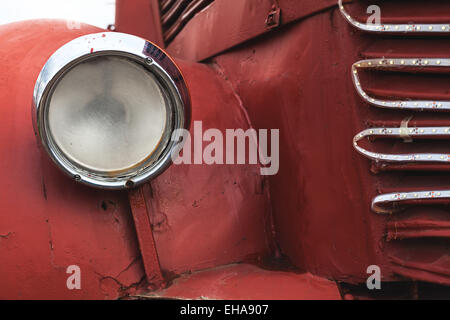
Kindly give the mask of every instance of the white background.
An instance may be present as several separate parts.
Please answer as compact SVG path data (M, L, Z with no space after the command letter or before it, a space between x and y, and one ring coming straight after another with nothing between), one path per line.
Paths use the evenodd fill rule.
M110 24L114 24L115 18L115 0L0 0L0 24L8 23L23 20L42 18L62 19L82 22L97 26L105 29Z

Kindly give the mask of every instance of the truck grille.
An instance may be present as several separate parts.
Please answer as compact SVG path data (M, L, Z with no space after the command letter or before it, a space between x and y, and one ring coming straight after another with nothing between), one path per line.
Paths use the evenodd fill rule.
M351 69L355 89L360 98L362 108L372 108L373 110L361 112L364 129L354 137L353 145L357 152L371 161L371 172L379 177L371 207L373 212L386 216L384 256L390 263L392 273L410 279L450 285L450 149L448 145L450 138L450 62L448 38L450 34L450 3L436 0L427 2L414 0L378 1L382 19L376 24L366 23L362 17L368 18L366 10L374 1L358 1L346 6L339 0L339 7L343 16L351 26L373 40L372 45L360 52L362 60L355 62Z

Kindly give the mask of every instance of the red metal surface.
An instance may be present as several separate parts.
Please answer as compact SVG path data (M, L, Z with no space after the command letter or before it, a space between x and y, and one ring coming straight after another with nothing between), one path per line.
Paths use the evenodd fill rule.
M131 1L127 0L116 0L116 12L115 23L116 31L136 35L151 41L160 47L164 48L164 43L162 30L160 22L159 1L157 0L135 0Z
M385 270L389 270L380 243L384 229L383 218L370 211L370 203L375 192L373 178L368 171L369 164L354 151L351 142L360 127L360 102L354 91L349 72L351 64L358 59L358 49L366 46L368 40L348 33L348 27L335 9L309 18L221 55L212 61L230 80L235 87L256 128L280 128L280 169L277 175L269 177L270 194L276 230L276 238L282 250L297 267L327 278L353 282L364 282L367 278L366 268L375 263ZM385 271L383 277L389 278L389 272Z
M366 267L375 264L381 267L383 281L391 281L408 278L448 284L448 239L442 231L431 231L422 223L420 232L412 233L413 241L392 241L386 244L385 239L390 217L377 215L369 209L371 200L380 193L403 190L447 189L450 184L449 175L445 173L395 171L389 174L374 175L371 171L371 162L355 153L351 144L354 135L377 121L382 127L394 123L398 126L412 112L385 110L368 106L357 96L349 75L351 64L365 57L380 56L387 58L394 56L446 57L446 45L439 39L385 39L356 32L345 22L336 8L307 18L300 22L234 48L209 61L230 80L256 128L281 128L280 170L277 175L269 178L270 193L276 230L281 249L297 267L321 276L353 283L364 283L367 278ZM369 90L383 96L422 97L433 96L448 98L446 75L425 76L405 74L401 77L391 74L384 75L378 72L369 78ZM448 125L450 121L449 114L414 113L413 125L439 124ZM450 221L438 208L431 206L422 209L421 213L437 221L443 227ZM199 26L192 22L180 35L180 39L192 37L200 32ZM420 146L431 152L443 147L441 141ZM390 148L394 154L410 147L400 141ZM194 59L204 52L204 47L195 47L187 55ZM204 15L227 16L226 12L215 11L212 5ZM402 215L414 222L412 213L408 210ZM408 266L420 263L421 269Z
M353 62L366 57L444 57L449 47L440 39L408 39L368 36L354 31L344 20L336 8L323 11L332 4L327 1L279 1L283 25L268 34L266 21L273 4L268 0L231 2L217 1L193 18L171 44L169 51L192 61L177 60L190 88L192 99L192 121L203 120L203 128L280 128L280 170L276 176L262 178L256 165L221 166L189 165L173 166L149 185L136 191L139 199L132 199L147 275L157 270L151 228L162 272L171 279L184 273L195 272L192 276L184 275L169 288L156 294L167 297L254 298L276 297L336 297L336 286L308 274L351 283L366 283L368 265L380 265L383 281L418 280L450 285L448 208L439 204L410 207L397 216L377 215L369 209L372 198L383 192L449 188L450 175L435 168L380 167L356 153L352 146L353 135L370 126L397 126L412 113L405 111L380 110L366 104L356 95L349 72ZM99 30L85 25L81 30L68 30L63 23L29 22L0 27L0 100L5 124L0 127L0 171L7 173L1 180L4 187L0 220L0 255L8 260L0 265L0 274L10 274L8 278L0 277L0 297L111 298L135 292L145 274L125 193L94 190L78 185L62 176L39 151L32 131L29 108L34 82L41 67L52 52L75 36ZM449 98L446 75L389 74L372 73L362 80L369 93L381 96ZM239 262L263 264L264 259L277 257L277 245L302 274L271 272L247 265L219 266ZM122 8L124 2L119 1L119 30L155 37L151 32L130 19L133 14L148 21L155 11ZM69 291L65 286L65 265L80 264L86 281L85 291ZM413 125L445 125L450 123L450 114L414 113ZM400 143L377 142L376 146L400 153L411 146ZM432 151L442 147L439 141L425 146ZM193 62L216 55L204 64ZM287 289L282 292L276 283Z
M129 199L140 249L142 259L146 275L147 280L153 289L160 289L165 285L165 281L161 271L159 260L153 235L152 227L150 223L149 216L143 191L143 186L129 191Z
M450 223L446 221L444 216L442 220L437 220L431 219L425 216L421 218L416 218L408 217L410 219L389 221L387 225L388 234L387 237L387 241L403 239L414 238L437 237L443 237L450 238Z
M168 273L179 273L198 270L235 262L261 259L271 255L273 234L271 224L267 185L259 174L259 167L255 165L174 165L151 183L151 188L146 189L146 198L162 269ZM202 120L203 131L214 127L224 132L226 128L241 128L246 130L249 126L239 99L228 82L219 76L216 71L205 65L177 61L189 86L192 100L192 122ZM191 126L191 136L198 135Z
M168 52L180 58L196 61L201 61L218 54L237 45L273 30L273 26L266 23L271 12L278 7L281 12L281 25L285 25L336 5L336 0L317 0L309 1L287 0L215 0L207 9L197 14L168 46Z
M151 298L162 298L166 297L184 299L221 299L254 300L335 300L342 299L336 285L332 282L312 275L308 273L304 274L298 274L290 272L272 271L264 270L252 265L244 264L237 265L230 265L182 276L178 279L166 290L155 292L145 296Z
M151 230L145 218L142 202L132 200L133 208L139 202L136 225L142 246L140 251L126 192L101 191L80 185L64 176L39 148L33 131L30 111L32 94L36 78L45 62L56 49L77 36L101 30L83 25L80 30L68 30L64 21L30 21L2 26L0 30L1 75L0 80L0 96L4 124L0 129L0 149L3 155L0 161L3 188L0 215L0 254L3 258L0 267L0 280L0 298L112 299L137 292L145 286L145 273L150 274L154 268L144 269L140 256L147 257L148 252L152 252L151 241L144 238ZM242 261L255 261L271 255L273 248L273 238L267 189L256 165L217 166L199 165L182 165L172 167L152 183L152 189L145 187L150 221L153 227L155 243L163 272L171 278L182 273ZM239 100L229 83L210 67L193 63L178 61L190 88L193 107L192 120L203 120L203 128L248 128L248 122ZM82 290L68 290L66 268L70 265L77 265L81 267ZM153 263L144 261L144 265L149 266Z
M392 264L393 272L406 278L440 284L450 286L450 259L448 255L448 239L444 239L436 237L425 242L420 238L407 240L403 240L402 245L394 244L389 249L389 259Z
M0 215L0 299L95 299L116 298L127 293L133 293L144 276L132 218L126 193L102 191L79 185L62 174L39 148L33 131L31 119L31 103L35 81L43 65L53 52L65 43L80 35L102 31L97 28L83 25L81 29L68 30L65 21L31 21L0 26L0 99L2 122L0 129L0 168L1 174ZM70 265L78 265L81 270L81 290L69 290L65 283L70 275L65 272Z
M351 5L347 5L348 13L359 21L366 22L368 17L367 8L371 5L377 5L382 9L382 13L380 17L382 23L407 24L411 22L418 23L448 23L450 16L450 5L448 1L444 0L430 0L426 6L419 0L410 0L407 7L402 1L365 0L357 0L355 1L347 1L352 3Z
M393 267L387 258L392 249L382 243L386 229L390 240L398 240L398 230L392 231L392 223L386 224L385 217L376 216L370 211L369 202L379 192L406 190L413 185L414 190L448 185L446 176L436 182L435 176L427 177L417 174L371 177L367 161L355 155L350 143L354 134L368 125L398 126L407 115L368 107L362 108L347 75L352 63L364 57L407 57L415 56L442 57L447 53L445 42L422 39L402 40L390 39L379 41L354 32L335 10L306 19L299 24L239 47L215 59L219 69L231 80L249 113L252 121L258 128L279 127L284 133L282 151L282 168L278 176L270 178L271 195L277 230L282 249L298 266L321 274L352 282L362 282L366 279L365 267L375 263L381 265L385 280L396 279L397 267ZM218 0L206 10L194 17L169 47L169 51L182 58L201 60L233 47L268 31L261 23L270 9L269 3L251 7L249 2L232 3ZM448 99L448 93L442 78L397 76L377 74L370 78L366 88L368 92L377 96L391 96ZM448 20L444 10L418 10L417 2L405 9L396 2L383 7L383 17L393 22L402 21L442 22ZM430 216L438 227L430 227L429 222L415 222L414 217L406 218L406 230L399 237L417 237L439 238L447 234L444 227L449 220L432 206L421 213ZM295 20L326 8L328 4L311 1L296 2L289 17L288 2L281 1L282 22ZM373 173L389 170L442 170L443 166L385 165L369 164ZM411 125L439 125L448 124L447 115L425 115L411 119ZM349 7L351 12L359 12L363 22L368 0ZM397 142L392 151L401 153L407 146ZM416 250L407 243L397 243L402 249ZM441 8L449 4L442 1L433 8ZM439 149L439 144L433 143L430 151ZM313 129L325 126L323 133ZM304 231L298 236L298 229ZM314 106L309 109L301 106Z

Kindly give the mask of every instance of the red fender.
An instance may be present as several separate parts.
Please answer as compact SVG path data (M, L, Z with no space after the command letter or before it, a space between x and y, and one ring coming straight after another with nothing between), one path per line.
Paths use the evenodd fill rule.
M0 27L0 101L2 109L0 132L0 167L2 187L0 217L0 299L22 298L61 299L93 299L116 298L133 293L139 288L145 288L145 277L126 191L116 192L93 189L79 184L68 178L58 170L39 147L33 131L30 108L35 81L46 60L62 45L79 36L103 31L92 26L82 25L80 29L68 29L63 21L38 20L10 24ZM165 275L175 275L185 272L264 257L270 253L272 235L265 187L256 165L216 166L197 165L187 166L173 166L152 183L153 197L149 206L161 267ZM203 120L203 128L248 128L246 117L232 88L213 68L203 65L178 61L191 91L193 105L192 120ZM72 265L80 266L82 278L82 290L69 290L66 285L67 268Z

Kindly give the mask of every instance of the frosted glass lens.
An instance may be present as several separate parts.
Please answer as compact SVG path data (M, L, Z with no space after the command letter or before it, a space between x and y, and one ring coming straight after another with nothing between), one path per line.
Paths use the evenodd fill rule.
M103 172L113 173L127 170L146 160L158 145L164 133L166 122L166 103L159 85L155 77L141 65L122 57L97 57L77 65L66 74L57 85L51 98L48 113L48 120L49 128L55 142L62 152L72 161L88 169Z

